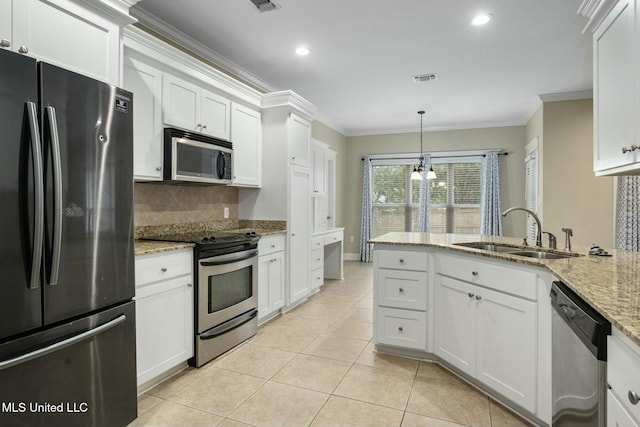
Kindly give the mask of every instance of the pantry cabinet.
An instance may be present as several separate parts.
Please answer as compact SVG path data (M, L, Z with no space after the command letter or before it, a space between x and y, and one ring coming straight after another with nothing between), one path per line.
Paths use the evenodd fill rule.
M136 310L137 382L139 386L144 384L167 371L184 363L193 356L193 324L194 320L193 267L193 250L182 250L139 256L135 259L136 291L135 296Z
M256 187L261 187L262 168L261 117L260 112L232 102L231 123L231 139L233 143L234 154L233 159L233 186Z
M289 145L290 163L295 165L310 166L310 148L311 126L311 121L295 113L290 113L288 119L288 126L289 136L288 141Z
M328 149L328 145L314 140L311 146L311 151L313 174L312 197L321 197L326 195L327 179L327 163L326 158Z
M135 101L133 105L134 123L134 179L148 181L163 181L163 146L162 142L163 136L162 113L162 71L141 61L129 55L125 55L123 70L123 87L135 94Z
M290 198L288 226L289 230L289 293L288 304L293 305L307 297L311 293L310 272L311 206L310 202L311 172L309 167L292 166L290 170Z
M165 124L209 135L218 139L230 140L231 104L228 99L202 88L198 85L184 80L165 72L163 78L163 120Z
M43 61L116 85L120 85L120 38L121 26L136 21L128 15L109 6L104 2L87 3L68 0L0 0L0 47L31 56Z

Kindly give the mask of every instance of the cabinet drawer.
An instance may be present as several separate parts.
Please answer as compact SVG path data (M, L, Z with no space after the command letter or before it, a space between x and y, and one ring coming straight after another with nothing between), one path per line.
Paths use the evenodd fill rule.
M135 281L136 287L162 280L164 280L188 274L192 274L192 259L193 253L190 249L189 251L171 252L139 256L135 260Z
M422 350L426 350L426 325L427 321L426 312L422 312L389 308L377 308L377 343Z
M324 239L324 245L327 245L335 243L343 240L343 233L344 232L340 231L339 232L335 232L325 236Z
M258 246L259 255L261 256L275 252L282 251L285 249L285 241L284 234L276 234L262 237L259 241Z
M320 236L319 237L315 237L311 239L311 251L321 249L324 247L324 237Z
M521 270L507 266L498 265L492 264L490 260L476 260L465 257L461 257L445 255L439 255L437 263L437 273L443 275L518 296L526 299L537 300L536 283L536 277L535 273Z
M315 269L311 271L311 281L312 289L314 289L318 288L324 284L324 268L320 267Z
M385 269L379 269L377 279L377 305L382 306L418 310L426 310L427 300L427 273L423 272Z
M609 336L607 346L608 359L607 364L607 380L614 394L618 397L625 408L636 420L640 420L640 403L633 404L630 400L630 394L635 393L640 397L640 356L629 348L622 340L615 336Z
M325 249L321 248L320 249L316 249L312 251L311 252L311 270L316 270L314 269L322 268L324 265L324 250Z
M423 271L427 271L427 252L421 252L398 251L390 250L377 250L376 253L378 264L378 268L384 268L408 270Z

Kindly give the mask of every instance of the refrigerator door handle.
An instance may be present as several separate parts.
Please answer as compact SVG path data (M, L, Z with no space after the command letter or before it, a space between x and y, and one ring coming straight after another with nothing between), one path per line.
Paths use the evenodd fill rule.
M81 333L65 340L55 343L51 345L34 351L17 357L0 362L0 371L19 365L54 352L66 347L73 345L102 333L126 321L126 315L122 314L116 318L93 329Z
M59 269L61 248L62 232L62 177L61 162L60 145L55 107L47 106L46 108L50 130L52 150L53 170L54 206L53 215L54 219L53 230L53 237L50 280L49 278L49 285L56 285L59 277Z
M33 102L27 102L26 105L28 115L29 123L33 168L34 190L34 227L32 257L32 262L29 289L37 289L39 285L40 272L42 256L42 249L44 234L44 195L43 172L43 164L40 140L40 133L37 118L37 105Z

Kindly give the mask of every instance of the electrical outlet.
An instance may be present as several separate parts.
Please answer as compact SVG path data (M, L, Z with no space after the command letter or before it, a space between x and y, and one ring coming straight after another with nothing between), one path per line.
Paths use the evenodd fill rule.
M228 207L224 207L224 219L228 219L229 217L229 209Z

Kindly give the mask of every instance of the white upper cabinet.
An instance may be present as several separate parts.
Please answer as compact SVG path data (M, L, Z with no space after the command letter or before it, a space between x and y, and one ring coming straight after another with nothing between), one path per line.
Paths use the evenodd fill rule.
M131 57L125 55L123 70L123 87L135 94L134 111L134 180L159 181L163 178L162 109L162 71Z
M231 131L231 140L233 144L234 155L233 156L233 186L261 187L261 165L262 167L261 136L262 132L261 125L261 116L260 112L254 110L235 103L232 103Z
M226 140L230 140L230 110L231 104L229 100L219 95L203 89L199 86L181 79L166 72L163 79L163 96L164 124L198 132Z
M326 184L327 186L326 173L327 165L326 158L328 145L318 141L312 140L311 151L313 174L313 178L312 197L326 196Z
M290 160L291 164L306 166L310 166L310 148L311 126L311 122L304 118L293 113L290 113L288 122L289 132L289 146Z
M0 0L0 47L34 57L40 60L116 85L120 85L120 25L135 22L129 16L96 2L95 9L70 0ZM99 7L110 11L109 15L100 13ZM113 20L117 15L119 20Z
M637 120L640 109L640 100L638 66L640 42L637 21L638 13L636 0L619 0L606 16L602 16L602 12L612 3L608 0L601 0L596 8L583 5L580 12L590 17L589 28L594 28L593 40L594 98L594 170L597 176L635 174L640 173L640 125Z

